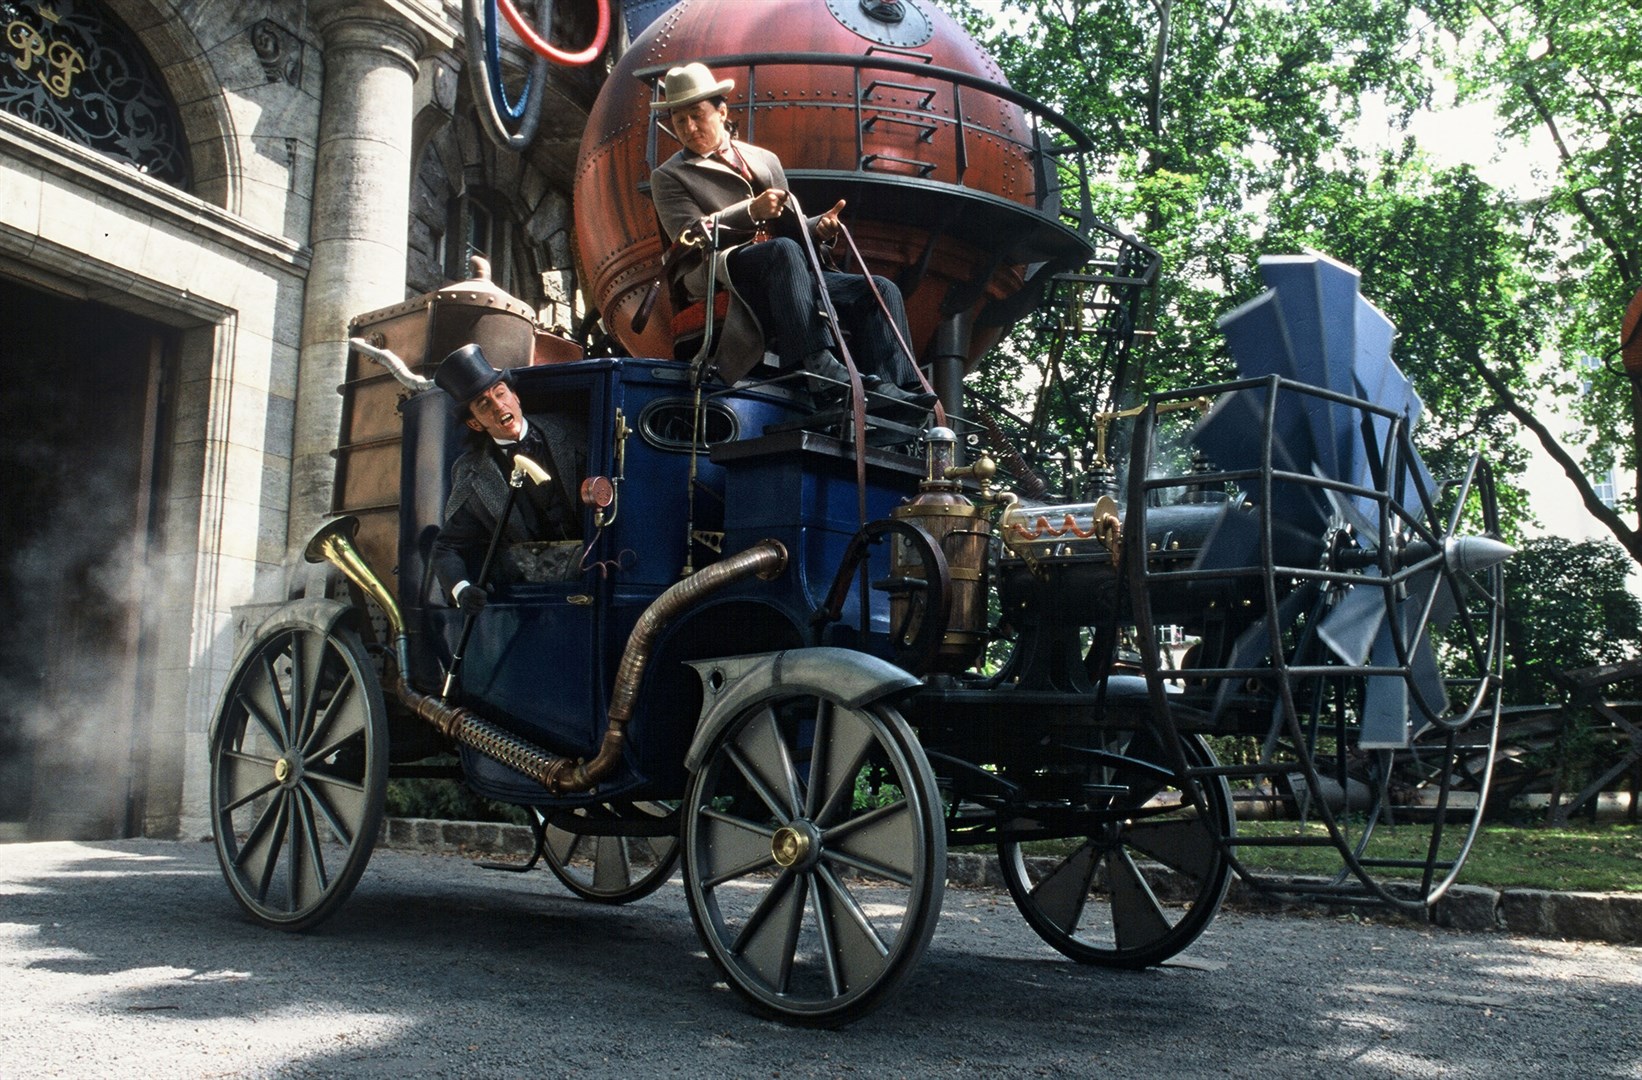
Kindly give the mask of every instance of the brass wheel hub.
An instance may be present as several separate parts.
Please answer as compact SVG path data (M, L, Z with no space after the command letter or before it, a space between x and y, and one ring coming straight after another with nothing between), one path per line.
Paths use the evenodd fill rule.
M819 850L819 838L813 827L806 822L800 822L778 828L773 835L771 844L772 856L776 863L784 869L811 863Z
M274 762L273 772L276 782L289 787L300 776L300 770L296 763L288 757L281 757Z

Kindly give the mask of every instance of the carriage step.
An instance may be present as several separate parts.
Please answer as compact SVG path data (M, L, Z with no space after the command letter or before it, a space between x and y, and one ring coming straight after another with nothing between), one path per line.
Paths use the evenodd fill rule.
M1283 764L1235 764L1191 767L1187 770L1189 775L1195 778L1223 777L1230 778L1255 778L1269 776L1286 775L1296 770L1294 762Z
M1360 865L1366 868L1413 869L1424 870L1428 868L1434 871L1448 871L1456 865L1452 860L1439 860L1428 863L1424 860L1414 859L1364 858L1359 857L1358 861Z

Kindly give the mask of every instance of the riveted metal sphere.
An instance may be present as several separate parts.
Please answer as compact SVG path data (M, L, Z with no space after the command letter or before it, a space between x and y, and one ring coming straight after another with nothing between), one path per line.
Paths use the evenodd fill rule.
M1069 236L1046 201L1032 152L1034 133L1021 106L992 90L1007 87L999 65L929 0L682 0L653 23L621 57L595 104L580 148L575 186L577 250L581 275L609 327L635 356L672 356L671 313L665 291L643 334L633 331L631 318L660 269L664 246L647 191L650 171L679 148L672 134L650 109L659 75L671 66L699 60L736 84L727 101L741 137L777 153L807 213L816 214L846 198L844 217L872 271L913 285L906 300L916 350L924 356L938 324L957 307L963 350L973 361L996 338L996 331L969 339L966 322L986 303L1021 289L1023 265L1043 257L1043 242L1065 250Z

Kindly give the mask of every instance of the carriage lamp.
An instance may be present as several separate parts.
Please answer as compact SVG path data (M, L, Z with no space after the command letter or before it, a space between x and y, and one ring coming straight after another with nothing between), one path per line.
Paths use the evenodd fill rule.
M990 456L983 454L969 466L958 466L958 437L952 429L942 426L930 428L925 436L926 450L926 474L920 486L921 491L957 491L963 479L975 479L979 484L982 499L990 499L989 482L997 473L997 464Z

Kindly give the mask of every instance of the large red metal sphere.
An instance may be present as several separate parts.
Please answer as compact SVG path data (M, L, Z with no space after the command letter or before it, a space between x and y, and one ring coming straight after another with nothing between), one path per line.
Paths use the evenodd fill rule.
M1033 155L1033 132L1020 106L987 90L1006 87L1001 70L953 21L927 0L904 0L886 6L870 0L682 0L642 33L616 65L595 104L580 147L575 187L577 257L580 273L611 332L636 356L673 355L666 290L643 334L632 331L632 316L659 270L664 247L648 194L649 171L676 151L678 143L648 108L658 71L698 59L737 84L728 101L742 137L779 154L795 192L811 215L848 199L844 218L873 271L894 278L907 268L924 268L906 299L915 349L924 356L939 323L956 311L971 362L997 338L996 329L968 339L966 323L988 300L1008 296L1022 287L1022 265L1043 257L1044 244L1065 250L1072 235L1045 206ZM928 67L932 74L852 65L870 55L875 62ZM963 73L959 81L937 69Z

